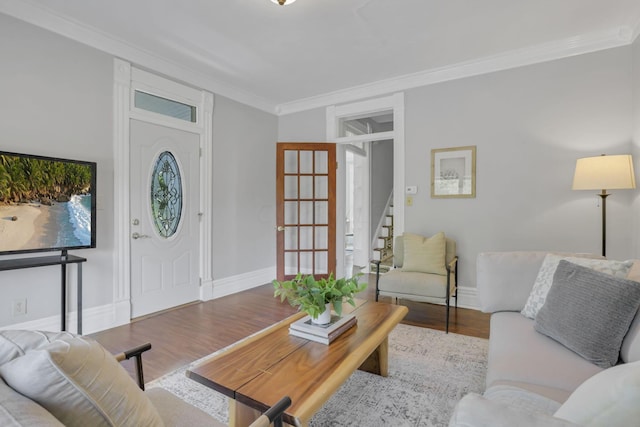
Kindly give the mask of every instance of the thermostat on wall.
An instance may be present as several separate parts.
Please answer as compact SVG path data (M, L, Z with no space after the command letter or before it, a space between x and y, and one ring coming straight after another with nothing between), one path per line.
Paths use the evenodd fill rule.
M417 194L417 186L407 186L406 189L406 194Z

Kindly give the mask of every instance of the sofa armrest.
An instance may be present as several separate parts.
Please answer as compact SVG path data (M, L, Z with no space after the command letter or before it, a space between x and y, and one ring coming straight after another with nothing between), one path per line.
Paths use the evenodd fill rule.
M477 394L471 393L462 398L458 403L450 420L449 427L511 427L515 426L522 427L579 427L577 424L542 413L527 412L507 405L501 402L492 401Z

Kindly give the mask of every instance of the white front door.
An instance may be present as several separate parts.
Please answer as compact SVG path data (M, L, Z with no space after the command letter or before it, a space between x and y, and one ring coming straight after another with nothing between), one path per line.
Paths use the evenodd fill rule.
M141 316L194 301L199 298L199 135L189 132L131 119L130 135L131 147L130 157L131 291L132 318Z

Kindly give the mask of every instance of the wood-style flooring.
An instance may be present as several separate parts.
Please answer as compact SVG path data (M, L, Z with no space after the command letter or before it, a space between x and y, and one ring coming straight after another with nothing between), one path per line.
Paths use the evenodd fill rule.
M90 335L114 354L147 342L152 343L152 349L143 355L145 382L150 381L229 345L295 313L295 309L273 297L273 287L269 284L246 291L209 301L190 304L136 320L129 324ZM473 310L451 307L450 332L485 338L489 337L489 315ZM445 306L401 301L410 310L402 323L441 330L445 329ZM368 288L357 297L375 301L375 289L374 276L370 275ZM122 363L130 373L134 372L132 360ZM382 302L392 303L391 298L380 298Z

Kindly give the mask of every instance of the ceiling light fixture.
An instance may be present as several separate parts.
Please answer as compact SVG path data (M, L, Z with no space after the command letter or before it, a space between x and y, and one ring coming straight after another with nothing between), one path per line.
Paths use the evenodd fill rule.
M297 0L271 0L273 3L278 4L282 6L287 5L289 5L295 2Z

